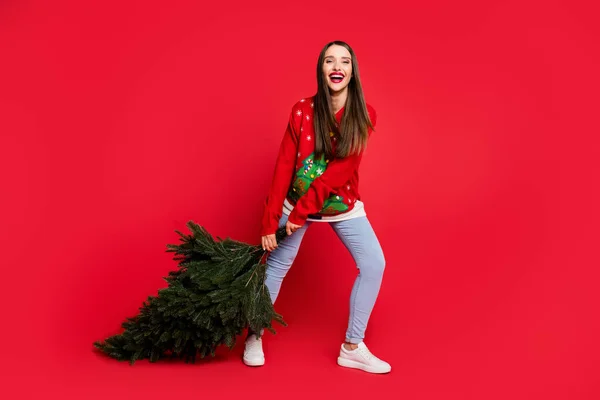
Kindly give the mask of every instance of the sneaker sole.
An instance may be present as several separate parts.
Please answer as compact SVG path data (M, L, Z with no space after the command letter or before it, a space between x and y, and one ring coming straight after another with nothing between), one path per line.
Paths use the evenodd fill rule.
M379 374L388 373L391 371L391 367L383 369L379 369L351 360L346 359L339 356L337 360L338 365L349 368L359 369L366 372Z
M249 360L245 358L243 358L243 361L245 365L250 366L263 366L265 362L265 361L264 357L262 360Z

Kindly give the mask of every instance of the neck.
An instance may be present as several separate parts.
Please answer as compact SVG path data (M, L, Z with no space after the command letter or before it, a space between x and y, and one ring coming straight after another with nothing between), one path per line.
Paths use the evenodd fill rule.
M347 86L344 90L337 92L330 92L330 94L332 102L333 112L336 113L345 105L347 98Z

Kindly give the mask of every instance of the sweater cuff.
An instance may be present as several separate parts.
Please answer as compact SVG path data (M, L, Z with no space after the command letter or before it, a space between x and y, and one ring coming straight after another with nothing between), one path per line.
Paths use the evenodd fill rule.
M260 232L261 236L267 236L265 235L275 234L278 228L280 217L277 213L266 211L263 219Z
M291 212L289 216L288 217L288 221L296 225L303 226L306 221L308 216L307 215L303 215L296 210L299 210L295 207Z

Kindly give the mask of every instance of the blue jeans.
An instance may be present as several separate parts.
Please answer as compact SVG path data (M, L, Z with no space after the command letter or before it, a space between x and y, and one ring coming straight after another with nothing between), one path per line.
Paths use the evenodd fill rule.
M359 343L363 341L367 324L378 295L382 280L385 264L385 260L381 246L366 216L337 222L328 222L338 236L350 252L356 263L358 270L358 274L351 291L349 321L346 333L346 341L352 343ZM268 288L273 304L276 300L283 280L293 263L298 252L301 242L306 231L313 222L307 220L303 226L279 243L277 248L269 254L266 262L267 266L265 283ZM284 214L278 223L280 227L285 226L288 216Z

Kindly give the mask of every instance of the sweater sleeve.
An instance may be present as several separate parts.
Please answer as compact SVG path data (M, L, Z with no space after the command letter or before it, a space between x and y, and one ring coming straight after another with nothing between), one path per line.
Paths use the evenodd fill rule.
M359 167L363 154L362 150L360 153L351 155L344 158L332 160L328 165L324 173L312 182L307 191L297 202L289 216L288 220L297 225L303 225L307 219L308 215L316 213L321 210L326 199L333 193L349 181L354 173ZM373 127L375 126L377 117L374 109L370 108L369 110ZM369 137L372 131L369 129Z
M298 133L299 129L294 117L296 109L295 105L290 114L288 124L283 138L281 142L269 193L265 202L261 226L261 236L263 236L275 233L278 227L280 218L282 217L283 204L293 176L295 168L299 137Z

